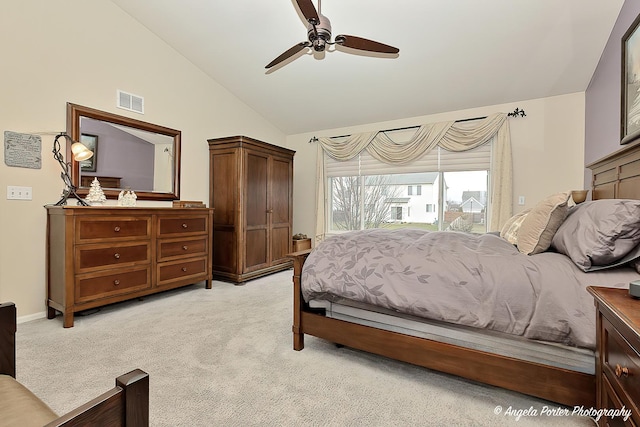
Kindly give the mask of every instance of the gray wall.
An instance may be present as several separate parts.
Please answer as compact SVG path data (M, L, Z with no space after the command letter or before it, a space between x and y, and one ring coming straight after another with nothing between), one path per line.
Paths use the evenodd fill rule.
M640 12L640 2L636 0L626 0L624 4L589 85L586 91L585 98L585 166L594 161L621 148L620 141L621 69L622 60L621 55L621 41L623 36ZM585 169L585 188L590 188L591 178L591 173L590 169Z
M121 177L121 188L130 188L137 191L154 191L154 145L101 121L85 118L82 121L82 133L98 135L98 145L95 172L82 172L82 175Z

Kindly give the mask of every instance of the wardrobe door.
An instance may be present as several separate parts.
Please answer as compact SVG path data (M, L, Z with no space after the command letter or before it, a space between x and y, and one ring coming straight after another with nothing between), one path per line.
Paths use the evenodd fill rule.
M270 244L271 253L270 260L272 265L288 262L287 254L291 252L292 238L292 198L293 166L290 158L282 158L274 156L271 163L270 188L269 198L270 208L271 235Z
M263 153L246 150L244 167L245 181L244 195L245 239L244 245L245 255L245 271L251 271L266 267L269 263L268 243L269 239L269 219L270 215L268 201L269 156Z

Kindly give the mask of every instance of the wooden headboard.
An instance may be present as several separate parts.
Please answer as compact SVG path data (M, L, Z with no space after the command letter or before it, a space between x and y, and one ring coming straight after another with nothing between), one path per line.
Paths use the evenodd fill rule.
M586 166L592 170L592 199L609 199L613 198L628 199L640 199L640 139Z

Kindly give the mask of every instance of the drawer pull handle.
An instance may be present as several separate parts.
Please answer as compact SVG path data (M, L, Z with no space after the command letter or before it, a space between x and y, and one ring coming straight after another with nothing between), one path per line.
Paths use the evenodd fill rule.
M187 245L183 245L185 246L182 246L183 251L184 250L188 250L188 246Z
M116 279L117 280L113 280L115 281L113 282L115 286L118 286L120 283L120 281Z
M182 228L186 229L187 227L188 229L188 225L185 223L183 223L182 226Z
M114 256L115 259L119 259L120 258L120 254L119 253L115 253Z
M616 364L615 370L615 374L618 378L623 377L628 377L629 373L629 368L620 366L619 364Z
M187 268L185 267L183 267L182 270L183 272L187 272Z
M114 232L118 232L122 229L118 226L117 226L114 228Z

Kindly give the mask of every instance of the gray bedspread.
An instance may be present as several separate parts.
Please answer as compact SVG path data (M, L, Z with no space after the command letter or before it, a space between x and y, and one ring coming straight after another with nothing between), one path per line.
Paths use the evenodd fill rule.
M595 309L593 299L585 289L588 285L627 287L629 281L640 277L633 269L623 268L587 273L582 272L567 256L550 252L529 256L522 254L505 240L493 234L477 235L454 232L430 232L413 229L390 230L373 229L346 233L328 238L314 249L305 262L301 280L304 300L326 299L338 302L343 299L369 304L420 317L480 328L486 328L532 339L549 341L593 349L595 345Z

